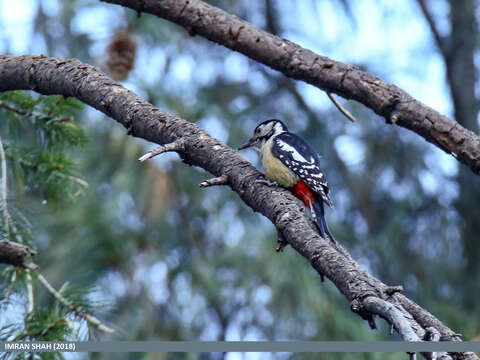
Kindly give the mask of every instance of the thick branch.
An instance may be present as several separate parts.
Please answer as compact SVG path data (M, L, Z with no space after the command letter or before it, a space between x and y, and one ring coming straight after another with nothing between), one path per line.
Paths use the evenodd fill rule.
M291 78L302 80L325 91L358 101L385 118L387 122L412 130L448 153L453 153L458 160L466 165L476 174L480 174L480 138L471 131L415 99L403 90L353 66L341 63L315 53L296 44L268 33L224 11L198 0L144 0L140 2L135 0L101 0L107 2L122 5L140 12L150 13L171 21L186 28L191 33L203 36L212 41L239 52L278 71Z
M281 188L273 188L259 184L256 180L263 177L252 165L241 157L233 150L210 136L195 124L162 112L106 76L96 68L82 63L77 60L61 60L53 58L28 56L0 56L0 91L19 89L31 89L43 94L60 94L66 96L74 96L111 117L126 127L132 135L160 144L174 143L181 140L184 145L180 155L185 163L199 166L216 176L228 176L228 185L255 211L260 212L272 221L284 239L297 251L308 260L315 269L332 281L350 302L360 303L360 308L367 309L363 303L369 297L381 299L402 310L406 321L420 339L425 335L425 328L431 326L436 328L444 340L459 340L454 333L426 311L412 301L399 294L392 295L389 287L363 270L340 245L332 246L332 242L323 240L317 233L313 224L305 214L303 206L290 192ZM461 353L451 355L458 359L477 359ZM412 315L401 303L404 298L416 314ZM376 311L388 321L390 315ZM417 317L422 319L422 325L418 323Z

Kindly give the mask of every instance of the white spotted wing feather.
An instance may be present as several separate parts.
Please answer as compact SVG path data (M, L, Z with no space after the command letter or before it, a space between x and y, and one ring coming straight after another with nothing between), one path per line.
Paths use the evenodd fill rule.
M288 132L276 136L273 140L272 152L275 157L279 159L316 193L320 195L325 202L331 207L332 205L329 195L329 190L327 181L325 175L320 167L320 160L318 155L303 139L296 135Z

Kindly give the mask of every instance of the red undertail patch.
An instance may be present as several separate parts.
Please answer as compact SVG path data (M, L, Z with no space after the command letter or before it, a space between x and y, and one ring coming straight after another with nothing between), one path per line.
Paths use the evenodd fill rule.
M310 207L310 204L314 204L315 196L313 192L304 182L300 180L296 184L293 189L293 194L302 201L305 205L305 206Z

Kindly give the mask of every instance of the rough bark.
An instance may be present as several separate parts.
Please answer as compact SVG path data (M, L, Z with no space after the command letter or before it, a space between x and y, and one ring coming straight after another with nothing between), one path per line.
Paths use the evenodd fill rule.
M399 125L415 132L448 153L452 154L461 162L466 165L476 174L480 174L480 138L471 131L413 98L403 90L353 66L341 63L315 53L296 44L268 33L224 11L198 0L100 0L106 2L126 6L140 13L146 12L171 21L185 28L192 34L198 34L212 41L239 52L280 72L289 77L304 81L326 91L360 102L385 118L387 123Z
M36 91L42 94L60 94L64 96L73 96L108 115L126 127L130 134L160 144L183 141L183 150L178 151L184 163L199 166L216 176L225 176L231 189L236 192L245 203L271 220L283 237L297 251L308 260L315 269L333 282L351 304L353 310L373 325L373 314L379 315L388 321L392 321L394 329L405 339L412 339L412 333L421 340L425 336L427 327L434 327L441 335L443 340L461 341L457 335L427 311L412 301L372 276L362 269L340 245L335 246L318 235L313 224L304 213L304 207L289 191L256 183L262 174L233 150L210 136L203 130L194 124L175 116L164 113L108 77L94 67L84 64L77 60L64 60L39 56L22 56L16 57L0 55L0 91L23 89ZM457 359L479 359L472 353L452 353L451 357Z

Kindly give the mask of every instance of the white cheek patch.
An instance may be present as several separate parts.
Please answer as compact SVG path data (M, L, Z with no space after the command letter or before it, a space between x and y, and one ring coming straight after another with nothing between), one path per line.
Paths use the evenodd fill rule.
M304 163L313 163L314 161L313 157L310 159L313 161L309 161L302 156L295 148L279 139L277 142L281 149L290 153L291 153L293 159L299 162Z

